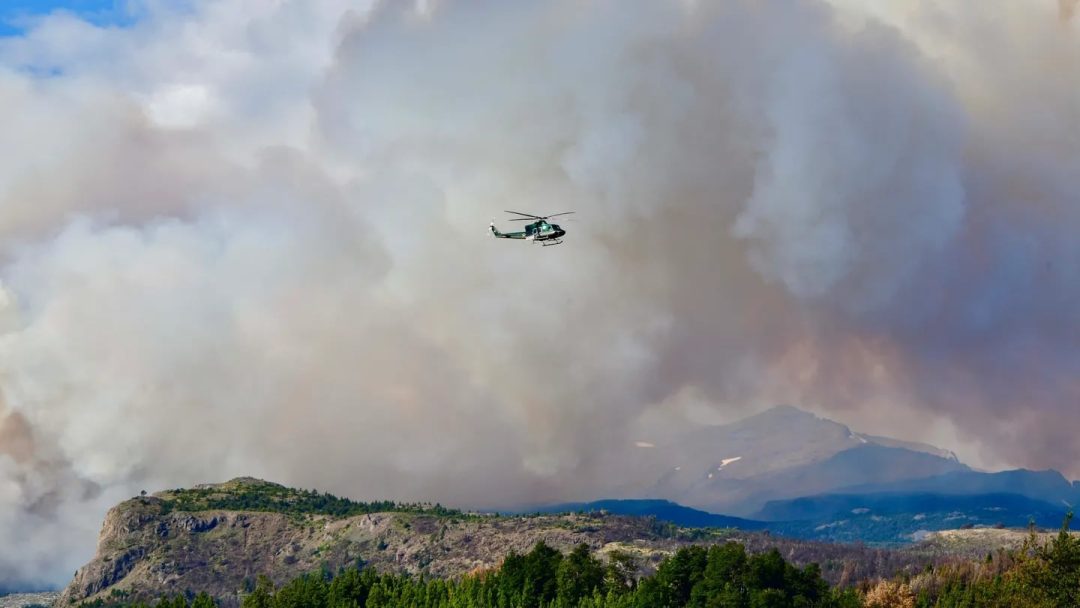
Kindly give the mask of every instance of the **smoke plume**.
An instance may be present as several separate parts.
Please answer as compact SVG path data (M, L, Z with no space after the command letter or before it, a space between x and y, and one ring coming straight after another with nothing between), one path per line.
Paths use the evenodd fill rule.
M610 476L600 457L650 441L648 420L688 424L687 408L734 416L783 401L860 422L859 429L919 440L943 425L973 460L1080 473L1076 407L1080 397L1080 199L1080 98L1072 78L1080 59L1080 33L1068 2L987 0L974 12L961 0L870 8L852 0L665 1L621 0L382 2L360 9L347 0L195 1L180 12L148 2L130 27L95 26L63 12L47 16L22 35L0 40L0 128L8 137L0 168L0 587L61 584L90 554L105 507L136 492L251 475L365 499L434 500L466 507L590 497ZM486 224L507 209L536 213L575 211L564 246L545 248L487 238Z
M1078 0L1059 0L1060 12L1062 20L1067 21L1072 18L1075 13L1078 2Z

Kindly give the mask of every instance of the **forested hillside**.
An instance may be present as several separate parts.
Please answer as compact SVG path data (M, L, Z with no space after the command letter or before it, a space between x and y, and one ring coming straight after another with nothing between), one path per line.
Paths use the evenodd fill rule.
M332 517L348 517L365 514L393 512L402 513L420 513L438 516L465 517L461 511L446 508L438 504L380 501L362 502L336 496L327 492L290 488L282 485L253 478L238 478L222 484L207 484L188 489L178 489L162 492L156 495L162 508L162 515L174 511L194 512L205 511L241 511L281 513L287 515L324 515Z
M855 607L860 605L856 591L830 588L815 564L800 569L786 562L777 550L749 556L742 545L734 542L721 545L684 547L661 562L655 574L636 580L632 554L619 554L603 563L582 543L566 555L541 542L526 554L509 554L500 568L471 574L456 580L428 579L389 574L378 574L372 569L345 568L333 575L327 572L306 574L276 589L267 578L260 578L243 598L242 608L610 608L706 606L784 606ZM215 600L203 592L189 599L183 595L158 601L155 608L214 608ZM100 600L83 608L149 608L149 604L127 604L119 593L110 601Z

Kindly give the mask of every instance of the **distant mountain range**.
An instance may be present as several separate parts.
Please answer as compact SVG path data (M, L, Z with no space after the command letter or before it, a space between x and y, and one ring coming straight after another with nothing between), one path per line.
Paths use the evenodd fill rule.
M585 503L566 503L539 508L535 512L550 514L573 513L602 513L647 517L689 528L733 528L752 531L765 530L793 538L892 545L900 545L918 541L931 532L967 528L1022 528L1034 523L1037 527L1053 529L1060 526L1065 512L1064 507L1014 494L951 495L901 492L851 495L831 494L770 502L752 519L734 517L710 513L663 500L604 500Z
M625 455L624 469L634 474L607 492L618 499L534 507L532 511L551 512L600 510L624 515L649 515L684 526L734 527L750 530L763 529L803 538L892 543L909 542L930 531L970 527L1023 527L1032 522L1041 527L1058 527L1068 507L1080 501L1080 482L1070 482L1058 472L1018 470L993 473L975 471L959 461L954 453L928 445L857 433L846 426L789 406L780 406L728 425L711 426Z
M769 501L830 492L847 486L888 483L972 470L951 452L933 446L854 432L847 426L790 406L779 406L730 424L709 426L662 441L649 442L610 456L611 485L597 489L598 498L660 498L707 511L747 517Z

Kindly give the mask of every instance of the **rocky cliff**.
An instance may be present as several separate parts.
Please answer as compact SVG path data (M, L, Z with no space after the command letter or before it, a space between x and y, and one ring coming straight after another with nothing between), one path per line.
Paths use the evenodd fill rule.
M512 517L418 511L366 513L349 517L312 513L215 509L177 510L176 491L130 499L108 511L94 558L76 574L56 605L65 606L121 593L133 598L155 599L161 595L205 590L220 598L235 597L261 574L280 584L300 574L324 568L334 570L362 562L381 571L405 572L445 577L496 566L509 551L527 552L540 540L563 551L583 542L604 554L618 548L636 553L646 567L683 542L668 526L640 518L575 515ZM202 486L219 490L219 497L258 488L252 481L234 482L220 486Z

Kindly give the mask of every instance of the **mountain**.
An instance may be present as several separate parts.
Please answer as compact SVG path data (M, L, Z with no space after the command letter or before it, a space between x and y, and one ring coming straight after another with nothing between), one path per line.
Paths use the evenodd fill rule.
M132 498L112 508L105 518L95 557L80 569L54 605L67 606L118 595L131 600L153 601L163 596L192 591L207 591L225 608L237 607L240 595L262 574L278 585L305 573L361 565L380 571L449 578L496 567L509 552L526 553L540 540L563 553L584 542L604 561L616 550L632 559L640 575L651 571L662 558L682 546L736 541L754 553L777 547L793 564L828 563L822 574L831 582L867 580L901 571L915 572L926 564L925 556L913 553L786 539L760 532L680 527L651 517L633 517L595 511L575 514L512 516L466 513L433 505L404 505L388 502L365 503L243 477L229 482L168 491ZM664 510L682 517L704 517L664 502L638 506ZM637 509L632 505L614 503L617 508Z
M968 470L965 466L955 461L924 452L869 443L842 451L823 461L779 471L753 480L744 505L757 505L780 498L810 496L829 492L854 484L875 482L883 488L888 488L897 483L902 483L906 477L917 474L934 474Z
M57 605L104 597L116 589L146 600L191 589L206 590L217 597L230 598L259 575L266 575L278 585L306 572L365 564L378 570L448 577L495 566L510 550L525 553L541 540L565 552L582 541L604 552L631 545L645 559L676 548L682 542L673 528L649 519L607 517L599 525L596 518L575 515L512 518L459 512L429 505L398 505L390 502L360 503L243 477L226 483L164 492L125 501L107 513L95 557L76 573Z
M619 453L621 468L631 477L597 502L554 505L537 509L545 512L601 508L621 513L645 514L684 525L762 529L764 519L768 530L798 538L881 543L910 543L929 531L975 526L1025 527L1031 519L1043 527L1059 526L1065 504L1075 504L1080 497L1080 487L1055 471L1008 471L987 474L969 469L951 452L933 446L855 432L844 425L789 406L780 406L730 424L709 426L660 441L643 442L629 455Z
M970 470L950 452L928 445L857 433L844 425L790 406L779 406L730 424L708 426L661 441L638 444L646 447L612 455L609 467L616 482L596 490L604 498L662 498L702 510L747 516L771 500L829 492L854 484L887 483Z

